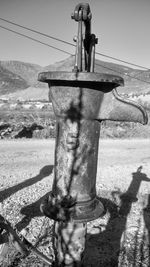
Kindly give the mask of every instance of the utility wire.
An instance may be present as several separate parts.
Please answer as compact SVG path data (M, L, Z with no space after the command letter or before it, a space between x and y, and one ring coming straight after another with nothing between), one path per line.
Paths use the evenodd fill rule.
M18 35L22 36L31 40L37 42L41 44L49 47L59 51L67 54L72 56L76 56L75 55L68 52L62 49L60 49L56 47L40 41L34 38L30 37L26 35L13 30L0 25L0 29L1 28L8 31L12 32ZM131 77L129 78L135 79L142 82L149 84L150 84L150 82L145 81L133 76L131 76L131 75L120 72L109 67L107 67L103 65L95 63L95 65L100 66L104 68L120 74L126 76Z
M0 29L1 28L14 33L21 36L25 37L33 41L35 41L41 44L52 48L56 50L60 51L69 55L74 55L64 50L48 44L44 42L38 40L34 38L30 37L26 35L13 30L6 27L0 25Z
M110 59L111 59L124 63L134 66L145 69L146 70L150 70L149 68L145 67L132 63L131 63L127 61L122 60L114 57L110 56L97 52L96 53L96 54L101 56L106 57Z
M45 33L43 33L34 29L29 28L25 26L23 26L21 25L6 19L0 17L0 21L1 20L3 21L19 27L30 31L41 35L45 37L50 38L57 41L61 42L65 44L70 45L75 47L76 45L73 44L64 40L57 38L53 36L49 35ZM126 64L131 65L136 67L145 69L146 70L150 70L149 68L136 64L126 61L119 59L115 57L109 56L105 54L97 52L96 53L96 54L104 57L118 61Z
M64 40L54 37L45 33L43 33L34 29L29 28L16 23L5 19L0 17L0 20L4 21L11 24L19 27L30 31L41 35L45 37L51 38L52 39L63 43L68 45L77 46L73 44Z

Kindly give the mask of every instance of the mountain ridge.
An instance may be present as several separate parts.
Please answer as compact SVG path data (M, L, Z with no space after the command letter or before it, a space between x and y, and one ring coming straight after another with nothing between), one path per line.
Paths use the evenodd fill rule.
M43 90L43 96L45 99L45 92L47 95L47 90L44 90L46 88L48 88L48 85L44 83L38 82L38 73L48 71L67 71L71 72L74 66L74 56L70 56L70 57L66 59L44 67L41 67L40 65L32 63L27 63L25 62L12 60L8 61L0 61L0 96L12 97L17 98L23 94L23 98L28 97L30 100L30 94L32 95L32 99L42 97L42 88ZM102 73L106 73L119 76L123 78L125 82L125 86L118 88L119 92L127 94L135 93L140 94L150 92L150 70L146 70L134 69L130 67L124 66L126 65L117 64L110 62L103 61L96 59L95 62L95 72ZM40 95L38 96L40 90Z

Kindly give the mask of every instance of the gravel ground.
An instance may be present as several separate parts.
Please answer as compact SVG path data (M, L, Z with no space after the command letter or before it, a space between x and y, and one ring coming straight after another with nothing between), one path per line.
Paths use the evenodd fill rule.
M105 213L103 217L92 222L88 223L88 231L85 255L83 259L85 266L117 266L144 266L150 266L149 258L150 207L150 139L133 140L100 140L97 174L97 193L105 207ZM42 216L39 207L42 197L46 195L51 189L53 178L54 150L55 140L28 140L0 141L0 214L10 221L12 225L40 250L49 256L53 254L52 245L52 221ZM1 266L45 266L39 258L32 253L26 258L22 257L10 244L8 252Z

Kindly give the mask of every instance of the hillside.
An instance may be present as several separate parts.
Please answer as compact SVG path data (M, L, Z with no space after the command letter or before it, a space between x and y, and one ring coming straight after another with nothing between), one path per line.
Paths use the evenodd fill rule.
M0 61L0 95L6 98L21 99L27 100L32 99L37 100L42 99L48 100L48 85L37 81L38 75L39 72L48 71L72 71L74 64L74 55L64 60L44 67L44 68L40 66L35 64L27 63L16 61ZM107 73L117 75L123 77L125 82L125 87L118 87L119 93L130 94L132 93L137 95L150 92L150 71L146 71L130 68L123 65L117 64L112 63L99 60L95 60L95 72L102 73ZM136 77L137 79L131 78Z
M37 78L37 73L41 71L42 69L42 67L38 65L29 63L27 63L19 61L0 61L1 66L7 70L17 75L18 75L27 82L28 86L31 86L36 82Z
M42 69L42 67L38 65L34 64L17 61L0 61L0 94L9 98L9 95L18 94L22 94L24 91L26 89L33 85L37 82L37 78L38 74Z
M1 64L1 61L0 63L0 94L8 94L15 91L19 89L22 89L20 90L27 88L29 86L26 80L24 79L20 76L10 71L5 69Z

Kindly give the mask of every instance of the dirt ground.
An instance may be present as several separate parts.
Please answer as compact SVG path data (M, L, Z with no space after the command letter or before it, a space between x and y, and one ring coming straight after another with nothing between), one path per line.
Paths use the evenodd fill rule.
M149 258L150 252L150 177L150 139L114 140L110 140L100 140L97 173L97 194L104 206L105 210L104 216L88 224L88 230L85 254L83 260L85 266L111 266L117 267L128 266L150 266L150 262ZM54 151L55 142L53 139L49 140L24 140L0 141L0 214L10 221L12 225L42 251L48 254L52 253L50 244L51 239L47 240L45 228L50 230L47 235L51 232L52 221L47 219L40 213L39 206L42 197L50 191L53 179ZM2 266L31 266L31 257L32 259L32 266L45 266L35 256L31 255L25 259L9 251L7 256Z

